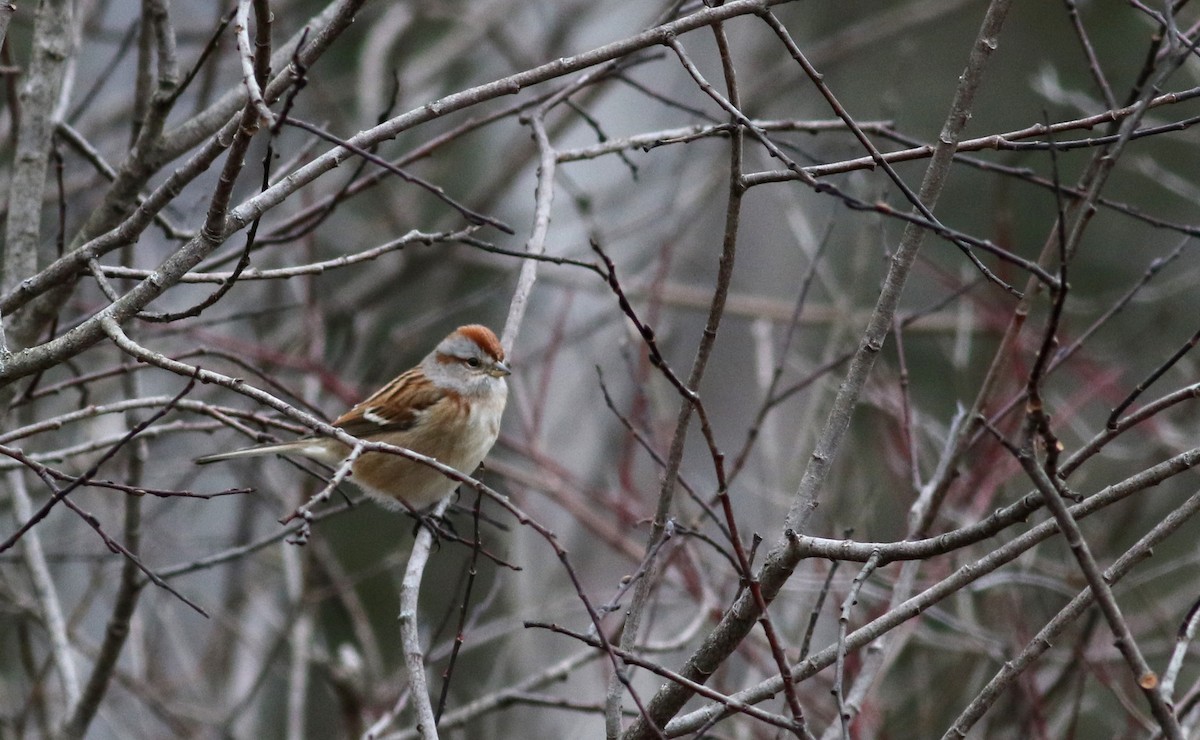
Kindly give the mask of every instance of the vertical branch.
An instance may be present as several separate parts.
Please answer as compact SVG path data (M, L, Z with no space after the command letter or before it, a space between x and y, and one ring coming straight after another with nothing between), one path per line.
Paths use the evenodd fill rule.
M922 489L919 463L919 451L917 437L917 431L914 426L914 413L909 383L909 370L904 343L903 326L902 321L895 321L892 331L895 339L899 381L899 389L901 409L901 424L902 438L905 445L910 478L914 492Z
M434 535L431 527L419 526L399 590L400 603L399 626L405 667L409 682L409 693L417 714L417 729L422 740L438 740L437 719L432 703L425 672L424 652L421 646L418 609L421 581L432 547ZM447 498L439 502L432 512L433 517L442 517L451 500Z
M169 15L166 0L145 0L142 23L151 28L155 42L156 82L154 93L147 102L145 112L137 121L136 136L131 145L129 157L119 166L116 177L101 206L91 213L71 247L76 247L83 242L115 227L133 208L140 190L154 170L151 161L158 155L157 148L166 120L176 101L180 83L175 34ZM139 62L147 74L149 60Z
M247 93L248 106L253 108L264 122L272 123L276 119L265 102L262 90L269 74L269 67L265 67L267 74L259 73L270 60L270 36L269 9L265 0L239 0L236 13L235 31L243 73L242 80ZM254 48L250 46L248 31L249 13L252 2L255 11L256 23L256 38Z
M557 165L557 155L545 126L545 117L550 110L599 77L610 72L613 64L607 63L580 75L565 87L549 97L522 120L530 125L538 152L538 161L533 228L526 246L526 254L540 256L545 254L555 190L554 184ZM501 334L501 344L507 354L511 352L523 322L529 298L536 280L539 260L529 259L523 262L504 327Z
M867 561L853 580L851 587L844 600L839 614L838 627L837 651L833 692L837 700L838 708L840 736L845 740L849 740L851 715L846 706L845 674L846 638L852 609L858 602L858 595L862 587L876 569L879 561L880 554L877 550Z
M135 145L149 107L155 78L154 71L154 32L150 17L150 0L142 0L142 13L137 30L137 69L131 111L130 147Z
M21 540L21 554L26 564L44 625L49 635L50 652L62 683L67 706L72 706L79 701L80 693L80 683L73 659L66 626L57 592L41 543L41 538L36 529L31 529ZM23 473L19 468L8 472L9 491L11 495L14 514L21 520L28 520L33 514L32 503L26 487Z
M554 181L557 162L554 150L545 127L544 118L548 108L544 104L532 113L528 120L539 152L533 229L526 246L526 253L541 255L545 253L547 235L549 227L554 196ZM529 297L537 277L538 261L531 259L523 262L501 338L501 343L506 353L511 352L523 321ZM560 99L556 95L552 102L556 102Z
M37 272L41 213L51 141L56 124L53 115L60 98L71 47L72 1L68 0L43 0L38 7L34 30L32 56L27 76L19 97L23 114L18 132L14 167L10 184L3 261L0 265L0 292L8 293L19 282Z
M309 554L306 548L293 547L290 543L283 545L283 567L288 601L287 608L295 617L287 631L287 640L289 649L286 692L285 733L286 740L302 740L306 735L305 719L308 713L307 699L314 627L313 617L305 598Z
M157 82L156 89L138 123L131 129L137 133L130 147L130 155L117 174L100 207L94 209L70 244L71 250L115 226L138 204L140 190L156 168L152 165L164 123L174 104L179 82L175 34L167 9L167 0L145 0L142 23L154 31ZM23 346L33 344L43 328L51 322L74 291L75 281L73 275L64 279L54 280L51 289L37 297L19 316L13 327L17 343ZM148 54L139 62L141 71L148 73Z

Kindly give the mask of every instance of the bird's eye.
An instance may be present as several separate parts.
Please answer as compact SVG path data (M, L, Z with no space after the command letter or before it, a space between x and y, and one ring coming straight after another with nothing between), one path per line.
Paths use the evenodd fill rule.
M472 368L479 368L481 365L481 361L475 357L471 357L466 360L467 365Z

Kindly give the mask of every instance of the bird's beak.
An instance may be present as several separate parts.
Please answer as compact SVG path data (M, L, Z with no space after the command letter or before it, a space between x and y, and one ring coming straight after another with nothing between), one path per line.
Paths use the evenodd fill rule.
M512 371L505 363L497 361L487 373L493 377L500 378L510 375Z

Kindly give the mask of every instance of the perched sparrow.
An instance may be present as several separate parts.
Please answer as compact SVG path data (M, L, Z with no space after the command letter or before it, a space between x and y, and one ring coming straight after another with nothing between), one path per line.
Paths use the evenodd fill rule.
M365 440L383 442L412 450L469 475L476 469L496 441L507 396L506 376L512 372L504 362L504 352L494 332L482 325L466 325L444 338L428 356L332 423L349 434ZM392 454L368 451L353 464L351 480L392 507L401 501L418 510L433 504L453 492L458 483L426 465ZM259 446L198 458L197 463L276 454L296 454L336 467L351 451L346 444L331 438L308 437L293 441Z

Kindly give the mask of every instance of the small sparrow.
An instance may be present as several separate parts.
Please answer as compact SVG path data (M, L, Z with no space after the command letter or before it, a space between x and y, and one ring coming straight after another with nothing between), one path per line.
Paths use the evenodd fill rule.
M415 367L405 372L334 421L333 425L360 439L397 445L434 459L467 475L477 468L496 441L507 396L506 377L512 372L504 362L505 354L494 332L482 325L466 325L449 334ZM360 456L351 467L351 480L386 504L397 508L401 502L417 510L430 506L452 493L459 483L428 466L391 453L369 452ZM231 459L276 454L296 454L335 467L348 457L352 448L332 438L308 437L293 441L262 445L198 458L196 462L202 464Z

